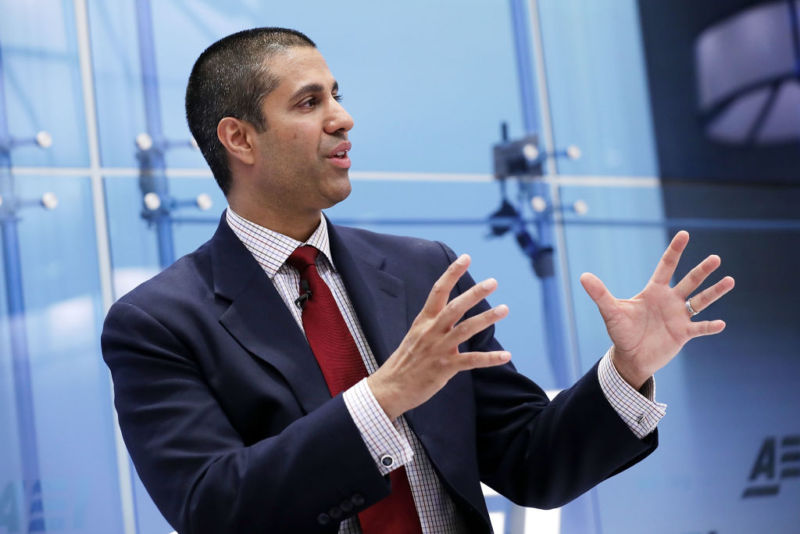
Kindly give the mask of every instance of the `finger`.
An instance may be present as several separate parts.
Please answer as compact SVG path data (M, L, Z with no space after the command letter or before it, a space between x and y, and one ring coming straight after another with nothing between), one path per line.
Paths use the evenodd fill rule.
M420 313L434 316L440 312L446 305L450 294L458 281L466 271L470 263L470 257L466 254L462 254L451 264L434 284Z
M681 255L689 240L689 236L688 232L681 230L674 237L664 253L655 270L651 278L652 282L660 284L668 284L672 277L680 259Z
M467 352L459 354L456 360L456 366L460 371L502 365L509 362L511 358L510 352L506 351L491 351L489 352Z
M712 321L706 321L692 322L689 327L689 334L690 338L717 334L723 331L726 325L724 321L720 320L714 320Z
M451 300L442 311L437 319L441 328L448 330L452 328L454 324L462 318L465 313L494 291L497 287L497 280L490 278L473 286L468 290Z
M735 282L733 278L729 276L726 276L715 284L696 295L691 298L691 306L698 313L703 310L733 289Z
M597 276L591 273L583 273L580 278L580 281L587 293L597 306L601 314L604 318L608 317L612 312L615 306L616 299Z
M716 255L710 255L700 263L693 268L675 287L679 295L685 298L697 289L707 277L719 267L721 263L720 257Z
M491 325L506 317L510 311L506 305L500 305L492 309L487 310L475 316L469 318L457 324L448 335L450 337L449 341L456 345L468 340L476 334L482 331Z

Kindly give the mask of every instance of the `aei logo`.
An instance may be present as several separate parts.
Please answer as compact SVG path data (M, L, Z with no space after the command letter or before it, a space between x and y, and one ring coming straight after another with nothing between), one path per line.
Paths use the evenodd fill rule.
M742 498L772 496L779 494L781 481L793 478L800 478L800 435L788 435L779 440L773 436L765 438L758 452L749 476L748 485L742 494Z

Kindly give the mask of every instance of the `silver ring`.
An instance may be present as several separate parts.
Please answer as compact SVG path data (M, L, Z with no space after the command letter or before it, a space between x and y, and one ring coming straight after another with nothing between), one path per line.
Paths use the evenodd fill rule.
M700 312L695 311L692 306L689 298L685 302L685 304L686 308L690 316L694 316L698 314Z

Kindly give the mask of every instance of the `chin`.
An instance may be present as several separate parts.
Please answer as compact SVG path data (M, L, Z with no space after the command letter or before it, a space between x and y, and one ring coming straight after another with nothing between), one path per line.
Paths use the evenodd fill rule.
M337 187L331 189L325 196L329 203L329 207L339 203L346 199L350 194L352 190L352 186L350 182L348 177L342 184L337 184Z

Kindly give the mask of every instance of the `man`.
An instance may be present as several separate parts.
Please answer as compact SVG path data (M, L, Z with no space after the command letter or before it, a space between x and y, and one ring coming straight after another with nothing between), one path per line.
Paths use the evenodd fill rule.
M652 452L658 442L655 427L665 408L652 400L652 377L690 338L722 331L723 321L692 322L691 313L702 310L734 286L730 277L686 300L721 261L711 255L672 289L668 284L689 235L682 231L674 238L646 288L631 300L616 300L593 274L580 279L598 306L614 344L609 353L574 386L549 403L542 389L514 371L509 355L493 337L493 324L509 313L505 306L490 307L484 300L498 285L491 279L475 284L466 272L470 260L437 243L332 226L321 211L345 199L350 191L348 133L354 122L339 102L338 86L314 43L296 31L264 27L237 33L213 44L197 60L188 83L186 103L189 126L230 204L212 240L121 299L110 309L103 335L103 354L113 374L120 427L140 476L162 513L181 534L237 532L491 532L479 483L483 481L518 503L545 508L561 505Z

